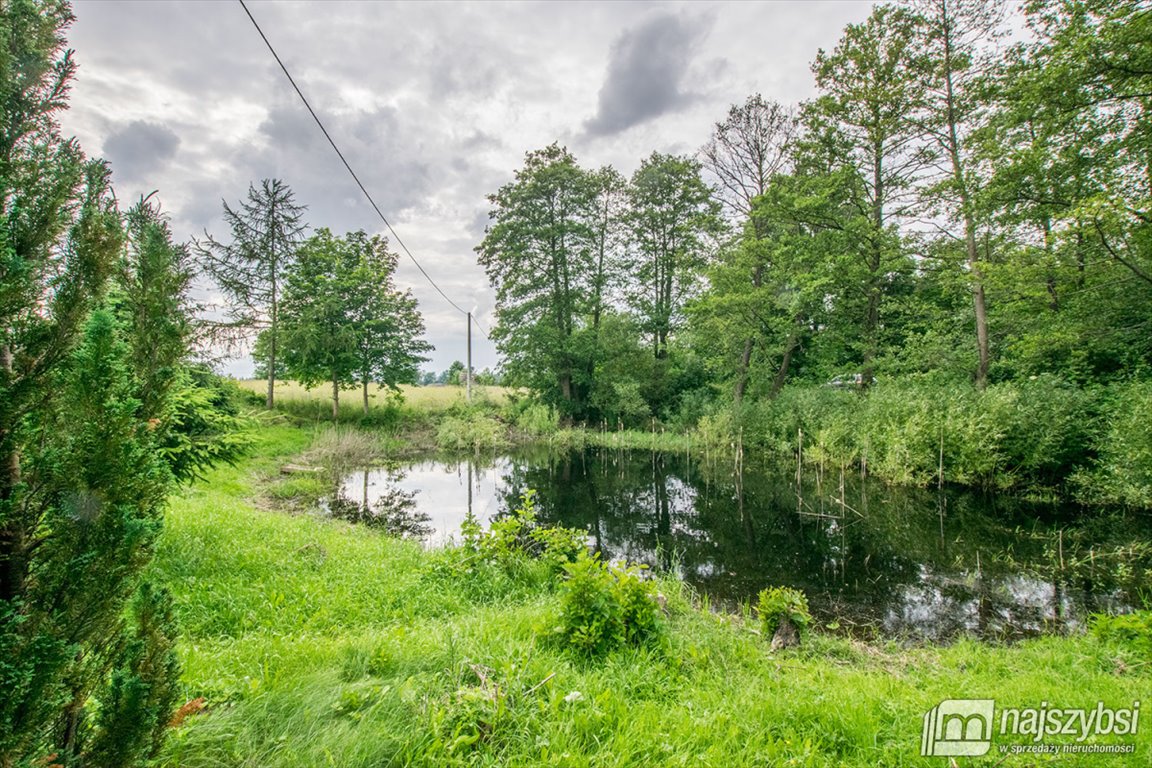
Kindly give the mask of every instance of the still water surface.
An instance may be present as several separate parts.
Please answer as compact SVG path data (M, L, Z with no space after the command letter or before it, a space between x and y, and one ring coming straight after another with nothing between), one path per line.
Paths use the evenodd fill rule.
M1140 603L1152 568L1152 528L1147 517L1024 502L1009 496L948 489L941 491L890 487L849 474L809 472L798 484L794 469L746 466L738 475L730 464L705 464L680 455L592 449L565 453L525 452L489 458L424 459L386 468L366 469L344 477L333 511L373 519L436 546L459 536L460 524L471 511L482 524L515 508L525 488L537 490L539 520L587 530L590 545L607 559L620 558L676 573L715 604L734 607L769 585L786 585L804 590L819 621L856 634L943 641L961 634L1013 638L1076 628L1095 610L1124 610Z

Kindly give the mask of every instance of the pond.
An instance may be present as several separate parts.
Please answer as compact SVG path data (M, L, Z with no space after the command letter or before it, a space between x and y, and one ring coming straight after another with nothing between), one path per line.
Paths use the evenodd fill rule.
M353 473L344 478L332 511L423 539L431 547L458 537L460 524L471 511L482 524L517 507L524 489L536 489L539 520L587 530L589 545L607 559L623 559L677 574L715 605L734 609L767 586L784 585L804 590L820 623L857 635L941 641L963 634L1010 639L1076 628L1091 612L1125 610L1145 600L1152 566L1152 527L1147 516L1028 502L1010 496L951 489L931 490L890 487L852 473L808 471L798 479L793 468L747 465L738 474L730 463L705 463L683 455L601 449L567 452L527 451L489 458L430 458Z

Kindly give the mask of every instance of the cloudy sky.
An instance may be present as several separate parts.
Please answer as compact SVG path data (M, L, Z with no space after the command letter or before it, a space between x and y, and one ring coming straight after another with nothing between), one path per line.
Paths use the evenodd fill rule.
M833 48L845 24L866 18L872 4L866 0L709 3L498 3L255 2L248 5L358 174L407 245L449 296L492 326L493 294L473 255L487 220L487 195L509 180L526 152L560 140L589 168L611 163L628 175L650 152L694 153L731 105L756 92L784 103L812 96L809 63L819 48ZM308 209L308 222L340 232L383 228L298 100L237 1L151 2L77 0L70 41L81 67L63 128L80 139L87 152L110 160L118 197L125 203L156 189L180 240L207 230L222 237L221 202L241 199L250 182L273 176L285 180ZM440 370L464 356L464 318L442 300L410 263L402 260L398 281L417 295L435 351L429 366ZM498 363L493 345L479 337L473 357L478 368ZM240 359L229 370L244 375L251 363Z

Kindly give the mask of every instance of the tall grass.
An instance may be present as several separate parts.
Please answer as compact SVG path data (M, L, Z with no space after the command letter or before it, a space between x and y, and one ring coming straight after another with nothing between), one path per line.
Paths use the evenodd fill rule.
M1093 434L1102 399L1097 391L1081 389L1051 376L1021 382L992 385L982 392L965 386L897 382L883 383L866 393L811 386L785 388L777 399L747 406L741 415L747 442L773 454L829 466L856 466L892 483L922 485L944 482L1003 489L1066 491L1065 482L1075 471L1091 462Z

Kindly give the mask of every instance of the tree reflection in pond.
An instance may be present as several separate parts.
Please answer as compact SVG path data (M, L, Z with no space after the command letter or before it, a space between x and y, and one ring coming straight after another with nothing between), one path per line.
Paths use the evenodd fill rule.
M589 544L607 559L622 558L675 572L716 603L734 606L770 584L804 589L817 618L856 633L941 641L962 634L1010 638L1075 628L1093 610L1120 610L1138 603L1138 589L1147 588L1152 570L1152 524L1137 515L1031 503L1005 496L945 488L941 491L888 487L839 470L804 476L798 488L794 468L747 464L738 479L731 463L689 461L685 456L634 451L589 450L568 453L528 452L486 459L422 460L405 466L403 476L390 478L387 470L352 474L343 482L342 494L360 493L362 506L399 491L412 493L416 510L428 516L426 542L439 545L456 534L470 509L482 523L515 507L524 489L537 489L539 520L588 530Z
M356 500L349 498L347 477L340 487L340 492L327 500L326 504L328 513L333 517L385 531L390 535L406 538L424 539L434 533L430 516L418 508L416 500L417 491L401 489L398 485L404 478L404 472L396 468L385 470L376 470L363 469L356 473L361 479L360 492ZM373 484L378 482L383 473L388 481L374 493L369 492Z

